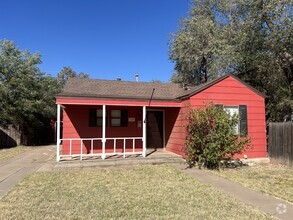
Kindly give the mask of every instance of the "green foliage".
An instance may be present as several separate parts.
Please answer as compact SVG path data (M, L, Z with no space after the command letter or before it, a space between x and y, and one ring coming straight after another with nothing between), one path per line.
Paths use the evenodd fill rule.
M268 119L272 121L283 120L283 116L293 113L293 22L292 20L293 4L291 0L270 0L266 1L262 0L238 0L234 1L228 0L194 0L191 8L189 12L189 16L181 21L179 30L174 34L170 42L170 58L175 64L175 72L171 81L195 84L201 83L200 79L202 72L202 58L206 58L206 69L210 78L227 73L233 73L269 97L267 101L267 109Z
M19 129L22 136L21 140L21 144L27 145L40 144L49 139L46 135L50 134L51 126L51 120L56 117L55 95L61 91L69 76L70 77L75 77L88 78L88 75L82 72L78 74L70 67L64 67L57 78L47 75L40 71L38 65L41 64L41 54L32 54L26 50L19 50L13 42L5 40L6 41L0 41L0 95L1 99L0 106L0 124L12 124Z
M66 83L68 79L68 78L73 77L85 78L89 78L89 75L82 72L78 73L78 74L69 66L67 67L63 67L63 69L58 73L57 78L61 87L63 88Z
M190 109L190 110L187 116L188 123L186 127L187 136L185 144L185 151L187 155L187 162L190 166L194 166L197 162L200 167L203 165L209 168L218 168L221 160L230 160L236 154L238 154L250 146L250 140L248 137L240 138L239 135L235 134L234 128L239 123L239 119L238 115L231 116L222 109L215 106L211 103L202 108Z
M0 106L0 124L12 124L20 129L22 136L22 144L34 144L40 141L44 129L48 127L51 119L54 118L55 112L55 107L54 96L59 90L56 78L54 78L41 72L38 66L41 62L41 58L40 54L32 54L26 50L23 51L18 49L13 42L5 40L6 41L0 41L0 95L1 99Z

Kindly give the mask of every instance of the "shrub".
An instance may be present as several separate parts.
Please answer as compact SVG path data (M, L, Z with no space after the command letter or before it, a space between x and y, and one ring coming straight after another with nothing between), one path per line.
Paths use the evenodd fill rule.
M222 109L212 103L208 103L205 107L193 109L190 109L187 115L188 122L186 126L187 135L185 145L185 151L187 155L187 164L191 167L198 163L200 168L204 166L212 169L219 168L221 160L231 160L235 154L239 154L248 147L250 146L250 138L246 137L240 137L239 134L235 134L235 126L239 124L239 119L238 115L233 115L231 116Z

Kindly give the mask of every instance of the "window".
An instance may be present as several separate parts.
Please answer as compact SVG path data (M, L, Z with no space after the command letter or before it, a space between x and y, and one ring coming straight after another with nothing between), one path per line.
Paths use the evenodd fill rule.
M103 123L103 110L101 109L90 109L89 112L89 127L102 127Z
M121 125L121 110L111 110L111 126L116 127L120 127Z
M127 127L128 125L128 111L126 110L111 110L111 126L114 127Z
M237 124L234 129L236 134L240 134L240 136L247 136L248 132L248 125L247 120L248 122L247 113L247 107L246 105L234 106L225 106L217 104L216 107L218 107L224 109L229 115L238 114L240 118L238 126Z
M239 113L239 109L237 105L237 107L231 106L224 106L224 110L231 116L236 115L234 114L238 115ZM239 134L239 124L236 124L234 128L235 134Z

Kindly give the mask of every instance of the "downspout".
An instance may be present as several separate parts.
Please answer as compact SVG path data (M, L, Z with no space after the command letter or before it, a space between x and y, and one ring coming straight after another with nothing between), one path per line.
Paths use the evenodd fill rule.
M155 89L154 87L151 95L151 98L150 98L148 107L150 107L151 102L155 91Z

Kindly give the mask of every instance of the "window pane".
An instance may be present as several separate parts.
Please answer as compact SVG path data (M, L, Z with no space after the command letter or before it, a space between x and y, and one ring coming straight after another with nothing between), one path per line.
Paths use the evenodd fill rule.
M103 111L101 109L97 109L97 117L103 117Z
M231 116L235 114L237 114L238 116L239 111L238 107L224 107L224 110Z
M97 118L97 126L102 127L103 122L102 118Z
M121 126L121 122L120 118L111 118L111 126Z
M239 108L237 107L226 107L225 105L224 110L231 116L235 115L233 114L239 115ZM239 134L239 122L234 128L235 134Z
M121 110L111 110L111 117L113 117L120 118L121 116Z

